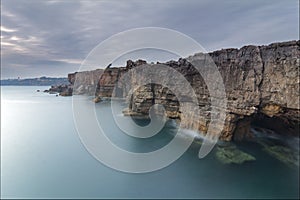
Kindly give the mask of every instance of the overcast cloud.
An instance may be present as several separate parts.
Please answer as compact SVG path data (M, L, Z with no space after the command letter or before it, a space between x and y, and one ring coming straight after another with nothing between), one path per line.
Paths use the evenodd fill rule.
M81 62L97 44L114 34L133 28L154 26L173 29L181 32L191 37L201 44L208 51L231 47L241 47L248 44L266 44L274 42L299 39L299 4L298 0L251 0L247 1L237 0L193 0L184 1L178 0L156 0L152 1L140 0L114 0L110 1L94 0L2 0L1 5L1 78L50 76L64 76L68 73L77 70Z

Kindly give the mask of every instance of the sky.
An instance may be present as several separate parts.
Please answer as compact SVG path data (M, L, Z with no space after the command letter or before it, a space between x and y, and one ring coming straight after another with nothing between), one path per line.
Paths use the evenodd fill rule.
M299 40L299 0L167 0L36 0L1 0L1 78L20 78L47 76L54 77L65 77L68 73L77 71L83 61L95 46L114 34L134 28L149 27L161 27L178 31L194 39L208 51L218 50L224 48L238 48L249 44L264 45L274 42L293 40ZM172 58L172 55L164 52L146 50L126 57L127 58L131 56L135 59L139 57L152 61L156 60L161 61Z

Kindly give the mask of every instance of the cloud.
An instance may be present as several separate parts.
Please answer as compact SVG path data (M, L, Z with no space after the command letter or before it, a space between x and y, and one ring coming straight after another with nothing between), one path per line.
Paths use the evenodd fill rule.
M214 0L190 0L186 1L176 0L155 0L151 1L129 0L125 2L121 0L110 1L106 0L97 1L93 0L79 0L75 1L63 0L1 0L1 59L2 77L33 76L47 75L62 76L69 72L77 70L81 62L95 46L112 35L133 28L151 26L169 28L179 31L193 38L209 51L227 47L239 47L249 44L267 44L271 42L298 39L299 19L298 13L299 5L297 0L284 1L276 0L267 0L263 1L257 0L250 1L228 0L224 1ZM125 43L118 43L112 50L120 45L125 45Z
M3 26L0 26L1 33L2 32L7 32L8 33L12 32L16 32L16 30L7 28Z

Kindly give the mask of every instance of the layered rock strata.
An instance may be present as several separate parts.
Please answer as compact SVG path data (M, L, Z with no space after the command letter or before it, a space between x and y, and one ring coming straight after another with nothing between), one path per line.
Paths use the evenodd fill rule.
M265 46L246 46L239 49L225 49L209 53L210 56L216 65L223 79L227 97L226 120L220 138L223 140L229 141L233 139L240 140L251 137L250 126L253 122L267 128L275 130L283 134L299 135L299 72L300 58L299 41L292 41L290 42L276 43ZM184 107L189 112L181 112L176 96L169 90L159 85L148 85L138 88L130 99L129 114L142 113L146 115L149 109L152 105L157 103L165 106L167 116L171 118L180 118L182 127L193 129L205 134L207 132L209 123L211 120L211 114L210 94L203 79L191 64L189 58L176 61L171 61L163 64L180 72L189 82L196 93L198 100L198 111L193 103ZM179 81L178 87L183 87ZM164 75L157 74L163 79ZM192 57L200 56L196 54ZM190 103L187 101L182 104Z
M299 101L299 74L300 56L299 41L292 41L288 42L275 43L265 46L245 46L239 49L222 49L208 54L217 67L222 77L225 88L227 100L227 106L216 108L226 112L226 117L224 126L221 131L220 139L228 141L233 140L241 140L251 137L250 125L254 123L267 128L273 129L282 134L299 135L299 124L300 120ZM180 119L182 127L196 130L206 135L210 123L216 114L212 112L211 95L203 78L191 63L190 60L195 58L203 59L208 55L200 53L185 59L181 59L164 63L148 64L145 61L139 60L135 62L128 60L126 67L115 68L109 68L103 71L82 72L74 74L69 74L68 78L76 94L92 93L99 97L117 97L126 98L129 103L128 109L124 113L135 116L148 115L150 107L155 104L161 104L165 107L166 115L170 118ZM159 84L143 84L149 77L142 78L131 72L134 69L145 65L149 67L165 66L170 68L183 75L195 92L197 100L197 105L193 104L189 98L189 94L182 93L178 98L170 89ZM127 72L132 73L130 81L131 90L123 85L122 78ZM164 79L172 74L157 73L159 79ZM177 82L174 79L174 85L181 88L186 86L181 82ZM73 84L76 76L76 85ZM184 106L185 112L181 112Z

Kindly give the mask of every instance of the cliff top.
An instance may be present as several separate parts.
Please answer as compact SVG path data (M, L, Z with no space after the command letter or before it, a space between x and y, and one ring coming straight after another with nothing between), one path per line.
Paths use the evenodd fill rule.
M207 53L211 56L214 55L218 55L227 52L227 53L232 52L237 52L244 49L255 48L255 47L262 48L270 49L274 48L283 47L293 46L297 45L300 52L300 40L293 40L291 41L277 42L271 43L267 45L246 45L240 48L226 48L214 51ZM129 69L136 66L144 64L150 64L146 61L141 59L139 59L135 61L129 60L127 60L126 65L126 66L111 67L111 63L107 69L112 70L116 69L123 68ZM171 63L179 62L184 58L179 58L179 60L178 61L172 60L165 62L166 64ZM199 52L201 53L195 53L195 54L190 56L190 57L198 55L202 55L203 53ZM157 62L157 64L162 64L164 63ZM100 69L96 69L94 70L98 70Z

